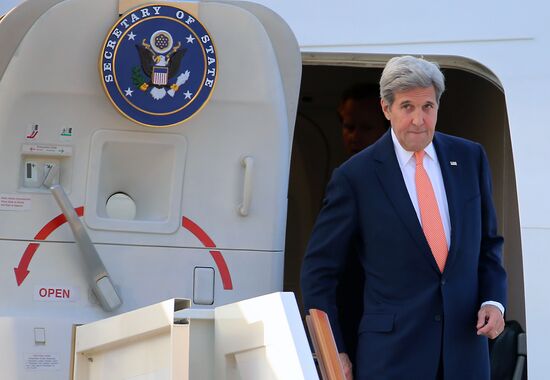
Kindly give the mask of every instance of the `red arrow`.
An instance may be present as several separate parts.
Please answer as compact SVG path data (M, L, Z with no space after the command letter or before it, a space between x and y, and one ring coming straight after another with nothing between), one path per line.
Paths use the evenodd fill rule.
M29 243L19 263L18 267L14 268L17 285L20 286L26 278L30 272L28 267L35 253L40 245L39 243ZM233 289L233 286L230 272L223 256L219 250L210 250L210 253L216 264L220 273L224 289L229 290ZM216 248L215 244L205 231L200 228L196 223L183 216L181 225L195 235L203 244L206 248ZM35 236L35 240L44 240L55 230L65 223L66 219L64 215L60 214L48 222ZM82 217L84 213L84 207L79 207L74 209L78 216Z
M20 286L26 278L30 272L28 269L30 263L35 253L40 245L39 243L29 243L19 263L18 267L14 268L17 285ZM65 215L61 214L51 220L39 231L35 237L35 240L44 240L56 229L65 223L66 221ZM83 216L84 210L83 206L74 209L79 217Z
M41 245L37 243L30 243L24 253L21 259L18 267L14 268L15 275L18 287L20 286L30 272L27 269L32 258L38 248Z

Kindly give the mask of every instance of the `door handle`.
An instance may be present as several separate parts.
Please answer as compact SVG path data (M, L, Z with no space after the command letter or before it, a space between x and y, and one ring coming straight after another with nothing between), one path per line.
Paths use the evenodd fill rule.
M252 177L253 171L254 161L253 157L249 156L245 156L241 158L241 164L244 169L243 194L242 198L242 202L239 206L238 211L240 215L244 217L248 216L251 202L252 198Z

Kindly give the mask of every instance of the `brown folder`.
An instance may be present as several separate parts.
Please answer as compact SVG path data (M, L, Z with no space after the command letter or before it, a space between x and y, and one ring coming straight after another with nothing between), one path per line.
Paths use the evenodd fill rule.
M320 310L314 309L310 309L309 314L306 318L306 322L314 348L321 373L322 380L345 380L345 376L329 321L327 314Z

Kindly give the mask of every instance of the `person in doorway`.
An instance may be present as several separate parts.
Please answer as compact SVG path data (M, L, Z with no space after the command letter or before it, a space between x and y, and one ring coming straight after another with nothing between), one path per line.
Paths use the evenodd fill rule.
M348 379L352 379L351 366L343 340L336 303L336 288L350 251L356 248L365 276L363 287L364 308L358 333L358 344L355 362L357 379L490 379L487 337L494 338L503 331L506 294L506 275L501 260L503 239L498 234L492 195L491 176L485 152L479 144L435 131L441 96L444 90L444 77L436 64L419 58L404 56L392 58L385 66L380 81L381 104L385 117L391 122L391 129L375 143L354 156L334 171L302 265L301 283L305 309L315 308L327 311Z
M377 141L388 129L388 124L380 107L380 102L378 86L364 83L360 83L352 86L343 92L337 110L342 129L342 136L345 150L350 157Z
M345 90L342 94L337 110L342 130L342 139L344 148L349 158L375 142L388 130L389 124L385 118L381 108L378 85L363 83L357 83ZM337 299L338 317L341 322L343 340L347 350L347 354L351 357L355 357L357 342L357 332L363 311L363 288L364 276L357 251L351 248L346 261L345 268L338 283L336 301Z

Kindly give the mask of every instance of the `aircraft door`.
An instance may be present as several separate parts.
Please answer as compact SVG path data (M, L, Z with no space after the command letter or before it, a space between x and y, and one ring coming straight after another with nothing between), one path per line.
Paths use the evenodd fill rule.
M17 35L19 40L6 66L0 68L0 159L5 163L0 182L0 263L5 275L0 277L0 329L3 339L0 363L5 377L23 379L57 379L69 373L72 326L175 297L193 299L193 307L209 308L282 289L284 241L290 148L301 70L299 48L287 25L275 14L258 5L207 2L147 5L125 10L127 2L70 0L49 3L49 9L32 0L0 20L0 32L7 23L26 29L15 34L0 33L1 45ZM87 236L105 270L93 271L67 220L71 218L57 204L50 188L61 188L79 223L75 228ZM108 276L113 286L107 293L121 297L114 312L100 305L90 286Z

